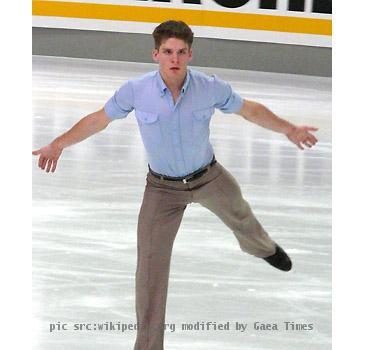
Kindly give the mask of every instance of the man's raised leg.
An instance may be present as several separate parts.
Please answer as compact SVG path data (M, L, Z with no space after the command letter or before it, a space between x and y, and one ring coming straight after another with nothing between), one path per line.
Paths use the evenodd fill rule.
M286 271L290 270L291 266L291 261L284 251L272 240L254 215L247 201L244 200L239 185L232 175L221 165L217 164L221 171L221 175L209 184L209 191L196 196L198 202L218 216L234 233L240 245L241 250L257 257L263 258L269 263L277 268Z

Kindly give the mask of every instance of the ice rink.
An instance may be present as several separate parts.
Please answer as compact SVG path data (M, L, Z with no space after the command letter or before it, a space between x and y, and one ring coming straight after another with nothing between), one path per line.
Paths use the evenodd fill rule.
M234 236L217 217L204 208L194 204L187 209L174 245L166 317L165 350L331 350L331 79L305 76L208 68L201 68L204 72L216 74L229 82L242 97L263 103L280 116L298 124L317 126L319 143L312 149L301 151L283 136L256 126L235 115L224 115L217 109L211 124L211 140L217 160L234 175L257 217L270 234L292 257L294 268L288 273L278 271L262 260L242 253ZM134 300L134 277L136 265L136 233L138 213L144 190L147 162L134 113L125 119L114 121L102 132L64 151L54 174L42 172L33 157L33 312L35 335L33 348L37 350L132 350L136 334L134 330L97 330L99 323L135 325ZM33 150L46 145L84 116L101 108L118 87L128 79L158 67L156 65L51 57L33 56ZM183 330L182 325L197 322L228 325L229 329ZM276 324L278 330L254 329L255 322L262 324ZM312 329L292 330L293 324L310 325ZM79 323L90 324L90 330L75 330ZM235 330L236 322L247 325L245 331ZM284 322L290 322L288 331ZM55 330L50 332L53 323Z

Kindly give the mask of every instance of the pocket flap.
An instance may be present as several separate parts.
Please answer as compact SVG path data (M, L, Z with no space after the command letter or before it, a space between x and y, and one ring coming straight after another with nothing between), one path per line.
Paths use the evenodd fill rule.
M139 111L136 110L135 115L136 113L136 116L142 123L149 124L156 122L158 118L158 114L156 113L147 112Z
M196 119L201 120L206 120L210 118L214 112L214 108L212 107L208 107L210 108L200 109L202 110L193 111L193 114Z

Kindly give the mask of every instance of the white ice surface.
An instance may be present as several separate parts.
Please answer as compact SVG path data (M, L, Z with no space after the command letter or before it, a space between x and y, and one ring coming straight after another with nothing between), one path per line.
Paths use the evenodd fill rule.
M261 260L242 253L232 233L211 213L198 205L192 205L187 209L174 246L165 323L176 326L174 333L168 325L165 337L165 350L328 350L331 346L331 79L314 77L206 68L201 68L206 72L214 73L231 83L234 89L246 98L262 102L279 115L296 123L317 126L319 142L314 149L300 151L283 136L255 126L234 115L224 115L217 111L211 125L211 139L217 159L235 176L258 218L269 233L293 257L294 269L287 274L276 270ZM133 113L126 119L114 122L103 132L65 150L54 175L41 172L33 158L33 287L34 349L41 350L132 350L136 331L73 331L74 323L102 323L107 321L134 324L134 276L136 265L136 229L138 212L143 193L147 167L145 154ZM33 62L33 149L44 145L69 128L83 116L100 108L119 86L128 79L157 67L153 65L130 63L34 56ZM182 324L199 322L230 323L230 330L181 331ZM284 321L313 325L313 330L285 331ZM277 323L279 331L256 330L252 327L256 321L263 323ZM67 324L68 330L50 332L50 323ZM245 333L234 330L235 322L248 324Z

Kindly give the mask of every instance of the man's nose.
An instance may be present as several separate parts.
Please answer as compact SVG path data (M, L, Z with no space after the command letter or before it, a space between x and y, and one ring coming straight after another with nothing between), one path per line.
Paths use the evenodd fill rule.
M173 53L172 56L172 62L177 63L178 61L178 54L177 53Z

